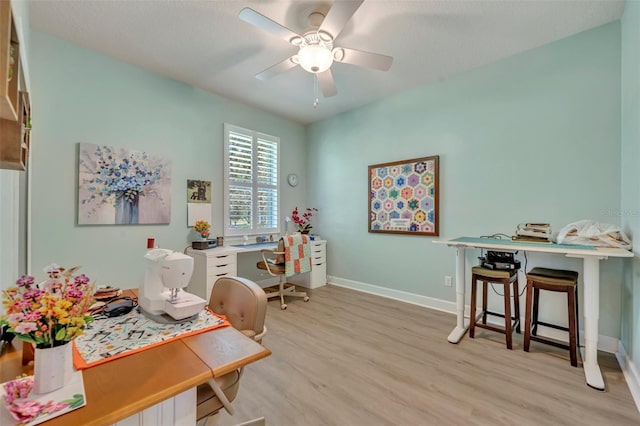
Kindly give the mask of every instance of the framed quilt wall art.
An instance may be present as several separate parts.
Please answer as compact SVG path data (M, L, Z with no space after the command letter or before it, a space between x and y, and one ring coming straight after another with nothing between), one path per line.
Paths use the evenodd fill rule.
M368 166L369 186L369 233L387 233L432 236L439 236L438 218L439 182L439 155Z

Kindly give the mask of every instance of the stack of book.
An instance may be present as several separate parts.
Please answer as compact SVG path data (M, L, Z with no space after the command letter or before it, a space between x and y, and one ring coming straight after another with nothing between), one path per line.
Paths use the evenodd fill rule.
M550 224L542 223L527 223L523 224L519 224L516 230L516 235L511 238L515 241L547 243L552 243Z

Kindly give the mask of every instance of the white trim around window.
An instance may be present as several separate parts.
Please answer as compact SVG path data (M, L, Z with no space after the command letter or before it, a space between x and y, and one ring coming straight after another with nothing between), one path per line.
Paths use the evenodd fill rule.
M280 234L280 203L279 168L280 156L279 152L280 140L276 137L225 123L224 128L224 236L236 236L270 234Z

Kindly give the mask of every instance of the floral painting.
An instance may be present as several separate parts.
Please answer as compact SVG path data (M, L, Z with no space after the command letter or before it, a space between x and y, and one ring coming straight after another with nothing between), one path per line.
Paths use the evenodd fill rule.
M439 218L438 210L439 190L439 156L426 157L369 166L368 174L369 186L369 233L391 233L430 236L439 236L438 226Z
M170 185L171 181L170 164L168 160L144 152L102 145L79 143L78 224L83 225L106 224L170 224L171 204Z

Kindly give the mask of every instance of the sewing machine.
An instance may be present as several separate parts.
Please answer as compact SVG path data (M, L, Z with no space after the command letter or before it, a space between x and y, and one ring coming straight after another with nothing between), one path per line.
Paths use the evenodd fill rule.
M139 288L138 303L143 313L149 317L159 322L173 322L187 320L201 311L206 304L205 300L181 289L188 285L193 271L193 258L183 254L165 249L152 249L145 254L146 268L144 282Z

